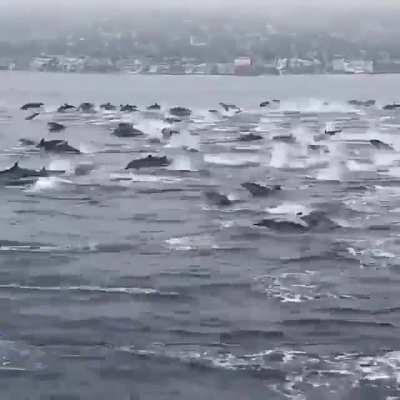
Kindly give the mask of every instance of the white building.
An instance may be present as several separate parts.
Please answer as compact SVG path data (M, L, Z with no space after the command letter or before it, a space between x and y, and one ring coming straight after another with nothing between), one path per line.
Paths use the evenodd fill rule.
M337 58L332 61L332 72L343 73L355 74L366 73L373 73L374 70L373 61L367 60L347 60L343 58Z
M276 68L279 72L280 71L287 69L288 65L288 59L286 58L281 58L276 61Z
M352 60L347 63L345 70L348 73L360 74L365 73L373 73L374 69L373 65L373 61L365 60Z
M84 59L80 58L70 57L60 57L59 59L59 63L60 69L66 72L81 72L84 66Z
M42 71L47 68L50 64L52 60L52 58L50 57L36 57L32 59L30 63L30 68L36 71Z

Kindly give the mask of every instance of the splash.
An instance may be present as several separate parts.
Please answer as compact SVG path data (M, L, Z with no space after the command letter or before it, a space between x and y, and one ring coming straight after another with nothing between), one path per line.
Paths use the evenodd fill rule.
M328 145L330 152L331 159L330 157L329 163L327 167L319 170L316 177L317 180L328 181L341 181L345 172L347 170L345 149L342 144L331 143Z
M166 125L162 120L158 119L139 119L135 125L135 127L143 132L151 139L155 139L162 140L162 135L161 131Z
M304 215L309 214L312 210L309 208L301 204L295 203L291 203L287 202L279 205L275 207L267 208L266 211L271 214L278 214L295 215L299 213L301 213Z
M180 155L175 157L174 157L173 161L170 167L168 168L170 169L178 171L193 171L195 170L192 165L192 161L190 157L184 155Z
M374 171L375 169L374 165L369 164L365 163L360 163L354 160L350 160L346 162L347 169L354 172L370 171Z
M200 138L201 137L192 135L189 131L181 131L181 133L179 134L172 135L169 142L165 147L170 148L179 148L199 150L200 146Z
M317 180L328 181L341 181L343 176L344 170L343 164L337 161L332 161L329 166L325 168L318 171L316 178Z
M28 192L35 193L46 191L50 191L59 189L63 184L67 184L72 182L71 181L52 176L50 177L42 177L37 180L31 187L27 189Z
M170 250L181 251L199 250L212 249L218 249L219 247L215 242L214 238L209 235L201 235L197 236L186 236L167 239L166 242L167 245Z
M278 143L274 145L271 153L270 166L274 168L282 168L289 165L289 146L283 143Z
M80 143L79 148L80 152L84 154L89 154L94 153L96 152L96 148L92 145L90 145L86 143Z
M294 138L295 138L297 143L299 143L304 146L306 146L314 143L313 134L309 130L304 127L300 126L298 126L293 129L291 133Z

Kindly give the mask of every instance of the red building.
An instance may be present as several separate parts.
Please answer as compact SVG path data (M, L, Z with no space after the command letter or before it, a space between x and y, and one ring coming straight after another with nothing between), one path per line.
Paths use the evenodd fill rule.
M255 68L252 59L249 57L240 57L234 60L234 73L237 75L254 75L255 72Z

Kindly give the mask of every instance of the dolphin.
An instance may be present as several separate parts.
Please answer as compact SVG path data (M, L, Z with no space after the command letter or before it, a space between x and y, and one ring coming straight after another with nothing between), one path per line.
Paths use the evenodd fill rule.
M27 103L22 106L21 105L21 110L26 110L40 108L45 104L41 102L29 102L31 103Z
M105 104L100 105L100 108L105 110L108 111L112 111L116 110L116 106L112 104L109 102L107 103L103 103Z
M63 153L67 153L80 154L79 150L69 145L67 141L63 140L55 140L45 141L45 139L41 139L41 140L37 146L35 146L39 148L49 152Z
M147 107L147 110L161 110L161 106L157 103L155 103Z
M123 112L133 112L138 111L137 108L137 106L135 105L125 104L127 105L120 105L120 111Z
M38 112L36 112L26 117L25 120L32 120L36 118L36 117L40 115L40 113Z
M394 150L393 147L388 144L377 139L372 139L371 141L370 139L370 144L376 148L382 150Z
M65 103L65 104L59 107L58 106L57 112L61 113L67 111L71 110L71 111L76 109L76 107L67 103Z
M172 107L174 108L170 108L169 113L174 116L179 117L188 117L190 116L192 112L190 109L183 107Z
M246 142L262 140L263 138L262 136L257 134L251 133L247 134L245 134L240 136L238 140L242 142Z
M114 136L121 137L132 137L141 136L145 134L140 130L135 128L134 128L132 124L128 123L119 123L117 128L114 129L112 133Z
M228 104L221 102L219 104L224 110L228 112L229 111L231 110L240 111L240 108L234 104Z
M280 185L274 185L270 187L251 182L246 182L242 184L241 185L241 186L250 192L253 197L266 197L278 191L281 191L282 189Z
M208 191L204 193L208 201L218 206L228 206L232 204L232 202L227 196L216 191Z
M66 127L62 124L55 122L48 122L48 125L47 123L50 132L60 132L66 129Z
M84 102L79 106L78 110L84 113L93 113L95 112L94 105L93 103L88 102Z
M163 167L167 166L171 164L171 161L165 156L160 157L149 155L147 157L139 159L132 160L126 167L125 169L137 169L144 168L159 167Z
M393 110L400 109L400 104L392 103L394 104L389 104L384 106L383 109L384 110Z
M62 174L66 172L64 171L47 170L44 166L41 170L37 170L25 168L21 168L16 161L12 167L5 170L0 171L0 179L8 179L12 180L28 178L45 177Z

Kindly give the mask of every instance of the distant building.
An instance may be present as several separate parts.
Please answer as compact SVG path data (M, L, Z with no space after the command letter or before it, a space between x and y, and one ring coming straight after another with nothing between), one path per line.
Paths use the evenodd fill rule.
M40 71L55 71L59 70L59 60L57 56L43 56L39 57L34 57L31 61L29 66L31 70Z
M288 66L288 59L286 58L278 58L276 62L276 68L279 73L280 73L285 70L287 70Z
M255 73L255 69L251 58L249 57L240 57L234 60L234 73L237 75L252 75Z
M368 73L372 73L374 72L374 68L373 61L363 60L352 60L347 63L345 71L348 73L359 74Z
M337 73L353 74L374 73L374 65L373 61L369 60L347 60L343 58L337 58L332 61L332 72Z
M290 58L287 63L287 71L291 73L298 74L312 74L321 72L322 68L322 64L320 60L316 59L308 59L294 58Z
M86 72L93 72L100 73L111 72L116 70L115 66L110 59L104 58L95 58L89 57L84 60L83 70Z
M64 72L80 72L83 70L84 66L84 59L82 58L68 57L59 57L58 59L59 69Z
M201 75L205 75L209 73L210 69L208 65L209 64L203 63L202 64L196 65L193 71L193 74Z
M181 75L185 74L185 70L184 66L180 63L177 62L170 65L169 64L168 72L166 73L173 75Z
M122 59L115 62L115 67L122 72L133 73L139 73L143 68L143 64L140 60L136 59Z

